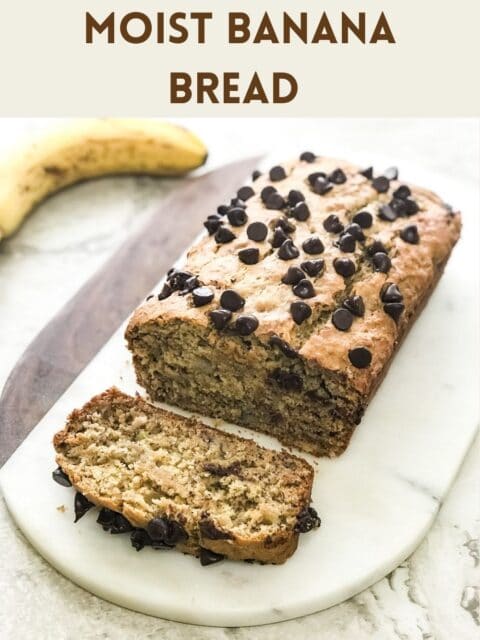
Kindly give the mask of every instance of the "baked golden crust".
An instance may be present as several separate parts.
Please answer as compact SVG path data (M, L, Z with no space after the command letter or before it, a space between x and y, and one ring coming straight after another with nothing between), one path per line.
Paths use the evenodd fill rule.
M227 225L237 237L227 244L217 244L213 236L204 236L190 249L184 268L213 290L214 300L205 306L195 307L190 296L175 292L166 299L153 298L135 311L125 335L135 356L137 336L154 325L164 325L175 322L206 328L210 326L209 311L219 307L220 294L227 289L234 289L246 300L241 314L253 314L260 322L253 338L267 345L272 335L278 336L296 350L305 363L337 376L345 383L346 387L366 400L370 397L391 360L401 338L412 323L420 307L436 282L459 236L461 227L460 215L429 190L409 185L411 199L418 205L418 212L409 216L401 215L391 222L378 217L379 208L392 200L393 194L404 181L391 179L387 193L379 193L357 166L339 160L320 157L313 162L296 161L283 164L287 178L273 183L266 174L253 183L255 195L246 202L248 223L240 228ZM266 208L260 196L261 189L272 184L285 199L292 188L302 191L311 216L303 222L292 219L297 229L289 235L300 252L299 258L287 261L279 259L277 249L271 249L271 230L266 240L258 243L248 239L246 229L251 222L261 221L271 228L274 220L281 216L282 212ZM326 261L322 276L311 278L316 294L305 301L312 309L312 316L299 326L292 319L290 304L299 299L290 287L280 281L288 269L314 257ZM343 253L337 245L339 236L325 230L323 224L328 215L335 214L345 227L359 211L369 211L373 217L373 226L362 230L367 240L357 243L353 253ZM348 294L361 296L365 306L364 317L356 317L348 331L340 331L332 323L332 314ZM336 184L325 196L314 193L307 176L315 172L330 174L340 167L347 178L343 184ZM385 312L380 292L387 283L395 283L403 296L404 311L396 321ZM373 240L383 242L392 263L388 273L374 271L366 250ZM349 351L364 346L371 354L371 364L364 368L355 367L349 359ZM332 263L338 258L351 258L356 264L356 272L350 279L337 274ZM318 236L326 249L319 255L311 256L302 251L302 242L312 235ZM245 265L238 258L238 251L247 247L257 247L261 257L257 264ZM416 225L419 241L416 245L403 240L400 234L408 225ZM144 360L134 357L138 377L145 385Z
M129 397L114 387L90 400L83 408L73 411L68 418L65 428L54 436L54 446L57 452L56 461L76 490L97 506L122 514L135 527L145 529L153 518L164 517L180 522L188 534L188 540L175 545L178 550L195 555L203 548L236 560L251 559L267 563L283 563L295 550L298 543L297 518L308 508L313 480L313 469L306 461L285 451L268 451L251 440L218 431L199 422L152 406L138 397ZM201 527L199 522L207 518L228 535L224 538L209 537ZM235 472L216 478L214 472L205 470L207 464L234 465ZM262 466L266 478L270 472L279 486L267 497L265 484L255 464ZM228 510L238 506L242 492L251 497L243 515ZM257 524L248 526L232 525L232 515L240 519L244 517L257 518ZM261 525L264 517L272 519L272 526Z

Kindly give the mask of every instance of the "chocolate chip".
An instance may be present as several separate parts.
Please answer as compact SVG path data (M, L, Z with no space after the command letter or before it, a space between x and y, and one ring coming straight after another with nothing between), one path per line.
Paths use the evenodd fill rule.
M131 532L134 528L133 526L122 514L116 513L113 526L109 529L111 534L120 534L127 533Z
M292 209L292 216L297 220L302 222L307 220L310 216L310 211L308 205L304 202L300 202Z
M217 213L221 216L225 216L230 208L228 205L219 205L217 208Z
M200 547L199 557L201 566L208 566L217 563L221 561L226 557L223 555L215 552L211 550Z
M221 226L217 231L214 236L215 240L218 244L224 244L228 243L232 241L236 238L235 234L227 227Z
M356 270L355 263L351 259L345 258L336 258L333 262L334 270L335 268L336 273L346 278L350 277L354 274Z
M210 303L214 299L214 294L213 290L206 286L202 286L197 288L192 291L192 295L194 306L198 307L203 306Z
M164 541L167 545L173 545L185 542L188 538L188 534L183 526L178 522L174 520L167 519L167 536Z
M384 176L389 180L397 180L398 178L398 168L394 166L392 166L384 171Z
M404 304L400 302L395 302L389 303L384 304L383 308L386 314L390 316L395 322L399 322L398 321L405 308Z
M245 301L237 292L232 289L227 289L221 294L220 299L220 304L222 308L233 312L237 311L243 307L245 303Z
M199 286L201 286L200 282L197 276L192 275L186 280L184 289L191 291Z
M302 249L308 254L314 255L322 253L324 250L324 246L321 240L318 236L312 236L305 240L302 244Z
M262 174L261 171L257 170L254 170L252 173L252 181L256 181Z
M243 186L237 191L237 195L241 200L245 202L246 201L250 198L255 195L255 192L251 186Z
M173 291L171 287L167 284L169 283L164 283L163 287L161 291L158 295L157 297L159 301L160 301L167 298L171 295Z
M270 374L269 378L279 385L279 387L287 391L293 391L297 392L302 390L303 386L303 381L301 377L297 374L287 371L280 369L276 369Z
M267 236L268 232L268 227L262 222L252 222L247 228L247 237L253 241L260 242L264 241Z
M403 241L412 244L418 244L420 240L419 234L418 233L418 229L416 225L410 225L400 230L400 236Z
M339 218L335 214L331 214L324 220L323 225L324 229L328 232L337 234L342 232L344 228L343 224L340 222Z
M230 320L232 315L231 311L224 309L218 309L212 310L209 314L209 316L216 329L220 330L224 328Z
M203 469L210 474L217 477L226 477L232 475L241 476L241 465L240 461L236 461L226 466L222 466L217 464L211 463L206 463L203 465Z
M270 210L281 210L285 205L284 198L277 192L273 192L268 198L265 204L266 208Z
M52 472L52 476L53 480L62 486L67 487L71 487L72 485L68 477L64 471L59 467Z
M365 240L365 236L360 225L354 222L352 223L351 223L345 227L345 233L347 233L353 236L356 240L361 242Z
M270 169L269 176L272 181L280 181L286 178L286 173L283 167L281 166L275 166Z
M394 211L396 215L401 217L406 215L407 207L406 208L406 203L402 200L397 198L393 198L389 203L390 208Z
M396 220L397 216L397 214L392 207L388 204L384 204L379 207L378 216L381 220L392 222Z
M209 234L209 235L213 235L223 223L223 221L218 217L209 216L209 218L203 223Z
M296 247L291 239L286 239L282 244L278 251L278 257L283 260L289 260L297 258L299 255L299 251L297 247Z
M153 541L159 541L164 542L168 534L167 522L166 518L161 517L152 519L147 525L146 530L148 534Z
M301 191L297 190L291 190L288 195L287 200L289 205L293 207L294 206L299 203L304 201L305 197Z
M185 295L191 292L195 289L202 286L197 276L196 276L191 275L185 282L183 288L180 294L181 295Z
M353 217L353 222L359 225L363 229L367 229L371 227L373 223L373 216L367 211L362 211L358 213Z
M316 157L314 153L308 151L304 151L300 156L300 160L308 163L312 163L315 161Z
M266 185L262 190L260 195L263 202L266 203L266 202L271 195L277 192L277 191L275 187L271 185Z
M232 226L243 226L247 222L248 216L243 208L237 206L230 209L227 215L229 221Z
M300 264L301 269L308 275L311 277L315 277L319 275L324 269L325 263L323 259L313 260L305 261Z
M168 273L167 281L171 289L175 291L181 291L187 289L187 282L192 282L190 279L196 277L191 272L178 270L176 269L171 269Z
M134 548L138 551L142 550L145 546L149 546L152 544L152 540L146 531L142 529L135 529L131 534L130 538L131 544Z
M312 315L312 311L310 306L306 303L301 301L296 301L291 303L290 310L293 319L296 324L300 325Z
M96 522L101 525L104 531L108 531L114 525L116 513L114 511L107 508L102 508L99 513Z
M274 231L274 233L270 241L273 248L277 248L281 247L283 243L287 240L288 240L288 236L287 235L283 229L279 227L277 227Z
M338 168L332 172L328 177L328 180L334 184L340 185L346 182L347 178L345 174L342 169Z
M292 289L294 294L301 298L305 299L310 298L315 296L315 290L310 280L304 278L300 281L295 285L294 285Z
M367 367L371 364L372 358L371 352L367 348L363 347L359 347L349 350L348 355L351 364L357 368L362 369Z
M391 267L391 261L389 256L383 253L375 253L372 257L372 262L374 267L374 271L385 273L388 273Z
M354 319L352 313L348 309L344 308L338 308L333 312L332 317L332 323L338 330L342 331L346 331L350 328L352 324Z
M276 335L270 337L269 341L269 345L278 347L285 356L289 358L294 358L298 357L298 352L294 349L286 342Z
M76 492L74 500L74 504L75 518L74 522L76 522L87 513L88 510L92 508L95 505L79 492Z
M318 171L308 175L307 179L310 185L313 187L315 183L318 178L326 178L326 174L323 172Z
M312 530L321 526L321 520L318 515L315 509L310 507L304 509L299 513L297 517L297 521L294 528L295 532L300 533L306 533Z
M273 229L279 227L287 234L292 233L296 230L296 226L287 218L283 217L284 218L276 218L271 221L268 225Z
M299 283L304 277L304 273L300 268L295 266L291 266L284 275L281 280L283 284L291 285L295 285Z
M419 210L418 204L413 200L411 199L406 199L405 202L406 208L406 212L408 216L416 214Z
M134 528L128 520L121 514L106 508L102 508L97 518L97 523L101 525L104 531L108 531L112 534L121 534L131 532Z
M367 247L366 251L368 255L372 256L376 253L383 253L387 254L388 252L387 250L381 241L375 240Z
M393 192L393 196L398 199L404 200L408 198L411 194L411 192L410 188L406 185L401 185Z
M371 166L359 172L361 176L363 176L369 180L372 180L373 178L373 167Z
M403 302L403 296L395 283L386 283L382 288L380 295L382 302L389 303Z
M314 192L320 195L324 195L328 193L333 187L333 184L329 182L327 178L318 177L316 180L313 188Z
M146 529L153 542L159 542L171 546L175 546L176 544L185 542L188 538L188 534L182 525L175 520L163 516L152 519L147 525Z
M243 249L238 252L238 256L241 262L247 265L252 265L258 263L260 255L258 248L252 248L247 248Z
M169 271L168 279L158 297L159 300L166 298L174 291L180 291L184 295L190 292L198 286L201 286L197 277L188 272L182 272L173 269Z
M259 324L258 319L254 315L250 314L245 314L237 317L235 324L235 330L242 336L247 336L251 334L258 328Z
M199 522L199 529L202 536L209 539L214 540L225 540L232 539L232 535L218 528L213 521L209 518L202 518Z
M354 236L349 233L345 233L341 235L339 240L337 244L341 251L346 252L355 252L356 242Z
M390 184L389 179L385 176L378 176L372 180L372 187L379 193L385 193L389 190Z
M365 312L365 307L364 302L362 297L358 295L354 295L349 297L344 300L343 305L349 311L354 315L358 317L363 317Z

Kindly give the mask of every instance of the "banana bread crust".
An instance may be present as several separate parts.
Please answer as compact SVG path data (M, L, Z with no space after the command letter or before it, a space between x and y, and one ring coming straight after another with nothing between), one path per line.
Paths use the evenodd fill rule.
M174 289L167 297L155 296L136 310L125 332L139 381L153 398L226 419L271 433L287 444L297 446L318 455L339 455L345 448L370 399L385 374L395 352L437 282L461 231L460 215L430 191L400 181L396 175L374 177L372 172L336 159L317 157L282 164L284 178L278 179L278 174L262 175L252 185L253 194L245 202L248 221L242 225L229 214L218 223L236 236L229 243L218 242L216 233L202 238L189 251L184 269L214 294L209 302L197 307L192 292ZM220 309L222 292L233 289L243 301L243 305L220 331L212 324L211 311ZM307 294L284 282L289 267L301 268L306 261L324 261L319 275L306 274ZM280 223L285 228L285 220L296 228L285 235L297 249L290 260L282 259L274 234ZM240 335L234 319L240 315L254 316L259 326L248 336ZM262 194L265 187L275 188L285 203L280 209L271 209ZM251 240L249 226L256 221L267 226L268 236L262 241ZM298 324L292 311L292 303L307 303L311 314ZM308 217L296 215L292 192L299 192L308 208ZM245 249L259 249L258 263L245 264L238 256ZM279 340L296 354L292 359L283 353L270 357L269 352L278 351ZM338 260L353 262L354 274L338 268ZM175 339L180 335L184 344L183 363L180 345L174 357ZM258 380L232 392L239 380L249 381L249 376ZM201 353L201 359L189 364L189 352ZM361 299L361 308L352 308L352 299ZM228 369L224 360L235 362L236 370ZM257 421L251 416L257 406ZM320 174L313 183L310 176Z

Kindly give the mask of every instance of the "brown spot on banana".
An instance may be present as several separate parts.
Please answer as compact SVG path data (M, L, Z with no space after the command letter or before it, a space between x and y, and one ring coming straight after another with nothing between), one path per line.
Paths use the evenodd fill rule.
M59 176L63 175L65 171L59 167L54 165L50 165L48 166L44 166L43 169L47 174L55 175Z

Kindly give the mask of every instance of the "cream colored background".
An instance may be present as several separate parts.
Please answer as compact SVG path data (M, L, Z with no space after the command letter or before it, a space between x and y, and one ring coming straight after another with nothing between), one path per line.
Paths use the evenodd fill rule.
M442 0L322 0L318 2L291 0L244 0L240 2L206 2L202 0L123 1L97 0L88 3L77 0L50 0L36 2L17 0L2 4L0 24L0 115L174 115L178 116L323 115L385 116L394 115L480 115L480 92L478 78L480 3L476 0L457 0L453 3ZM375 18L384 9L397 41L396 45L381 43L375 45L349 44L227 45L226 12L244 10L254 16L268 10L273 17L285 10L295 14L303 10L315 17L325 10L336 25L342 10L354 16L361 10ZM288 71L297 77L300 91L295 102L284 105L169 105L169 75L170 71L241 71L247 79L255 70L268 79L273 71ZM133 10L154 14L158 11L212 11L215 18L207 25L207 44L158 45L153 41L138 45L125 43L84 45L84 15L87 8L99 19L115 9L119 16Z

